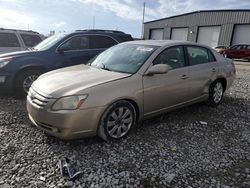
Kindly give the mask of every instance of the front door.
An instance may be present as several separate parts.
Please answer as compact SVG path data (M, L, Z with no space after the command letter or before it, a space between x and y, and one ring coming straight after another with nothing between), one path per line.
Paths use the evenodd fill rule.
M86 35L79 35L71 38L58 47L57 52L60 57L60 61L58 61L58 63L57 67L62 67L71 66L79 64L86 64L90 59L94 57L102 51L101 49L92 49L90 43L90 36Z
M144 98L144 110L145 116L164 110L168 108L182 103L186 101L187 95L187 91L186 78L188 78L188 67L186 67L184 55L184 50L182 46L168 48L161 52L153 62L153 65L160 64L167 64L169 68L168 72L164 74L157 74L150 76L143 76Z

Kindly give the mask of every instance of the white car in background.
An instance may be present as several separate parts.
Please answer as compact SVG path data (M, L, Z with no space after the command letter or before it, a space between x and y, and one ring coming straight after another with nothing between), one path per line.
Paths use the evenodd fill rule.
M41 42L45 37L42 35L36 32L32 31L19 30L9 29L4 29L0 28L0 54L18 51L22 51L34 46Z

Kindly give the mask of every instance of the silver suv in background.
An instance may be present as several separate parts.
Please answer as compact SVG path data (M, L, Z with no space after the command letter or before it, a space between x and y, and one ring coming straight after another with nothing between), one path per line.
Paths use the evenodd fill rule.
M45 37L37 32L33 31L18 30L8 29L4 29L0 28L0 54L18 51L22 51L34 46L41 42Z

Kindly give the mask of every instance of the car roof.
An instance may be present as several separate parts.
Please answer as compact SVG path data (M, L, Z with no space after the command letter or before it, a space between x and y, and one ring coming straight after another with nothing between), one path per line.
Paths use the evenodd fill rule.
M121 31L109 30L98 30L92 29L94 30L77 30L70 33L68 33L73 35L76 34L100 34L104 35L103 34L112 36L112 35L116 36L114 35L131 35L126 33L125 33Z
M193 42L185 41L168 40L137 40L135 41L130 41L125 43L127 44L131 44L146 45L162 47L163 46L180 45L191 45L202 46L207 47L207 46L199 44Z
M10 29L0 28L0 32L10 32L10 33L14 32L17 33L15 32L22 33L36 34L40 35L41 34L35 31L29 30L12 29Z

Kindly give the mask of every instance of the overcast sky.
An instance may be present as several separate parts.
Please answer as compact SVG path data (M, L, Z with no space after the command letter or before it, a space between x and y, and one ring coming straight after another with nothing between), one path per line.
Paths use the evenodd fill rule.
M51 29L59 32L93 28L93 17L95 17L95 29L117 29L131 34L135 37L140 37L141 33L142 9L144 1L146 1L146 10L145 21L147 21L189 12L198 10L223 9L250 9L250 0L5 0L0 0L0 27L6 28L27 29L31 29L47 35Z

